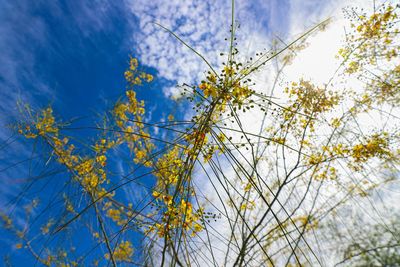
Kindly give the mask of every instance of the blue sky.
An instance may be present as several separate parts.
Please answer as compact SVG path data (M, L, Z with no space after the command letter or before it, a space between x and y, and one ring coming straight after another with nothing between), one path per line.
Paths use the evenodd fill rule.
M178 82L193 82L202 76L204 66L196 66L192 61L198 62L194 55L175 40L150 22L158 22L172 29L190 43L210 57L211 62L217 63L215 55L225 48L224 37L228 36L230 1L222 1L217 4L205 1L188 1L184 4L172 1L162 4L157 1L122 1L116 2L100 0L96 1L8 1L2 0L1 5L0 47L3 52L0 58L0 77L2 101L1 105L2 115L19 98L42 106L50 103L63 110L63 116L69 117L85 115L92 110L102 110L107 101L116 99L124 89L123 72L127 65L128 55L132 53L137 56L150 68L152 73L158 73L158 91L169 91L164 87L172 87ZM237 18L243 29L238 33L244 37L241 41L262 47L268 45L268 38L264 39L265 43L255 44L257 39L250 34L255 32L266 37L272 34L287 35L290 24L290 7L297 8L295 1L275 1L237 1ZM174 57L177 64L167 66ZM304 27L316 22L309 20ZM313 12L318 9L313 5ZM206 17L207 12L212 16Z
M6 126L20 115L15 104L20 100L35 107L53 106L57 116L65 120L80 119L76 124L87 125L93 123L93 117L107 109L122 95L125 89L123 74L131 54L138 57L146 70L155 75L155 83L139 91L139 98L145 100L153 121L160 120L174 108L184 112L184 107L178 105L169 98L177 94L176 83L197 83L203 76L205 66L196 56L163 30L151 23L158 22L171 29L201 52L216 66L220 63L217 55L228 46L224 40L229 34L230 1L106 1L102 0L92 1L46 1L0 0L0 87L0 136L2 143L13 134ZM237 1L237 18L241 26L238 36L239 42L245 52L250 54L269 45L272 36L278 35L288 41L292 34L299 33L330 13L326 10L332 1L273 0L269 1L256 0L254 1ZM0 173L2 180L12 182L13 186L0 188L0 205L4 205L19 187L12 181L21 170L11 169ZM11 163L29 153L24 143L15 142L0 158L4 160L0 167ZM10 248L10 237L6 235L0 241L1 251L21 253ZM29 260L20 254L15 254L20 258L15 261L20 267L22 263L28 264ZM16 156L10 159L10 155Z

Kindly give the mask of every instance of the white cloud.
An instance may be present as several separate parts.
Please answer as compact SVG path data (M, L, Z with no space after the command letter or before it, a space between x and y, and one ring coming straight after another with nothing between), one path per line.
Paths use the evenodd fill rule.
M219 57L219 53L227 50L230 44L224 39L229 37L231 18L231 8L230 1L146 1L131 1L131 9L134 15L138 17L141 32L135 32L132 38L138 51L138 55L144 64L156 68L161 76L179 84L185 83L198 83L204 76L204 71L208 69L205 63L192 51L186 47L174 37L153 23L156 22L172 31L204 56L214 67L219 66L224 58ZM250 54L259 49L264 48L268 43L268 34L270 30L266 24L272 19L266 12L266 7L258 9L251 1L236 1L235 12L235 18L241 26L238 32L238 41L244 53ZM166 95L176 94L176 90L172 93L166 90ZM277 4L278 1L271 1Z
M160 76L179 83L198 83L204 76L204 72L208 68L197 55L160 27L153 23L156 22L169 29L198 51L215 67L219 67L225 58L218 56L220 52L226 52L230 43L224 39L229 37L231 18L231 1L150 1L141 0L129 2L133 14L138 18L140 30L135 32L132 38L140 58L144 64L156 68ZM245 1L235 1L235 19L241 26L237 33L237 39L240 52L248 56L269 47L272 38L279 37L289 42L296 34L301 34L307 29L327 18L338 13L345 3L349 3L352 1L335 1L331 0L322 2L314 0L272 1ZM174 95L179 91L169 92L167 87L165 91L167 96Z

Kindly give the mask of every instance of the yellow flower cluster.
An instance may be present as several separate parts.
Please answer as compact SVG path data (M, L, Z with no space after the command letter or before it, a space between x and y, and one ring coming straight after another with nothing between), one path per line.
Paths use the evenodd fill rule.
M367 94L371 96L370 101L367 105L377 102L379 104L385 102L393 102L396 104L400 101L400 97L397 89L400 84L400 74L397 68L398 66L400 46L398 36L400 32L398 25L398 14L399 6L394 6L390 4L386 4L381 6L376 13L368 16L366 14L358 15L354 18L356 22L352 23L353 32L347 36L348 44L346 47L339 50L339 54L347 64L345 71L349 74L362 74L367 81ZM363 67L368 65L368 69Z
M337 170L335 167L331 167L327 166L323 170L318 173L315 174L313 178L316 180L320 181L328 179L331 180L335 180L337 177Z
M106 165L106 155L99 155L93 159L89 158L90 159L82 159L79 164L72 168L77 174L77 179L85 189L89 192L93 194L99 193L101 189L100 186L102 184L106 181L106 173L104 169Z
M155 232L159 238L170 238L173 229L181 229L184 236L189 234L193 237L199 232L203 230L203 226L199 223L202 219L203 215L203 210L201 209L194 211L191 203L182 199L178 204L174 202L172 196L154 191L153 195L158 201L163 203L166 208L162 218L162 223L156 223L148 228L147 233L151 233Z
M107 150L113 146L115 142L107 142L104 138L93 147L97 154L92 158L81 158L73 153L75 148L74 144L68 144L70 140L66 137L60 137L59 128L55 122L51 106L42 111L35 121L33 122L36 130L32 130L32 127L26 126L19 132L28 138L35 138L39 136L43 137L52 148L54 153L57 157L57 161L65 166L86 191L92 194L98 194L105 190L100 187L106 180L106 173L104 169L107 158L105 154Z
M145 113L145 105L144 101L138 101L136 93L133 89L133 86L142 85L143 81L150 82L153 80L153 76L144 72L138 70L138 62L136 58L131 58L129 68L125 73L125 78L131 88L126 91L126 101L118 102L114 107L114 117L120 133L121 133L117 142L119 144L126 144L134 155L133 161L137 164L143 164L149 168L152 164L149 158L149 154L155 148L151 141L149 133L144 130L143 117Z
M332 180L337 178L337 169L329 164L335 159L339 159L340 158L349 160L349 166L355 170L359 170L361 164L372 158L387 159L394 159L394 155L389 146L389 141L388 134L384 132L385 133L374 134L364 140L366 141L351 146L340 143L330 146L322 146L322 151L311 154L308 158L308 165L315 165L320 164L314 177L314 179L319 180L331 179ZM328 164L324 166L321 164L326 162Z
M383 74L379 79L372 80L370 88L372 94L372 89L373 91L374 98L377 102L379 104L386 102L392 103L396 105L400 102L400 94L398 89L400 86L400 65L396 65ZM400 50L400 45L399 48Z
M110 141L106 139L102 138L104 139L100 139L93 147L93 150L98 154L105 154L106 152L106 151L115 146L115 141L111 140Z
M211 97L216 98L218 95L218 89L214 84L207 82L203 82L199 85L199 89L203 91L204 96L206 97L213 96Z
M357 32L358 32L364 37L369 39L383 36L387 37L386 31L390 25L390 21L396 20L397 16L392 5L388 5L385 10L386 11L372 14L368 19L364 16L360 16L361 23L356 27ZM388 44L391 42L390 39L386 39Z
M107 210L107 216L113 220L115 222L119 223L121 218L121 212L119 210L110 208L110 209Z
M320 153L316 153L309 156L309 158L308 163L311 165L315 165L319 164L325 160L323 155Z
M243 101L249 98L254 92L243 82L241 77L238 72L240 65L233 62L230 66L225 66L218 78L217 78L216 74L209 74L206 78L206 80L200 83L199 88L203 93L206 98L211 96L213 100L217 100L220 102L219 105L218 110L223 111L227 101L232 101L233 104L243 104Z
M183 166L183 162L181 156L182 151L178 146L172 147L172 149L157 160L156 167L159 171L155 174L158 179L157 183L157 187L161 191L165 191L168 187L176 185Z
M113 254L113 259L116 261L130 261L134 251L132 245L133 244L129 241L122 241L114 250L112 256ZM111 255L107 254L105 256L106 259L109 259Z
M132 208L132 204L127 205L129 206L119 205L114 199L110 199L112 200L110 201L105 202L102 209L106 212L106 216L112 220L115 224L120 226L125 225L130 221L132 221L133 212Z
M354 146L351 151L351 155L355 162L364 162L373 157L383 158L387 158L392 156L389 147L388 136L384 134L382 135L375 134L373 135L363 143L358 144Z
M288 86L284 91L289 94L289 98L291 98L292 106L285 113L293 114L295 110L302 111L308 115L325 112L331 110L334 106L338 105L340 98L339 94L332 91L327 91L326 89L317 87L310 82L302 79L298 82L300 83L293 82L290 88Z
M330 146L322 146L322 150L323 152L328 154L331 157L343 157L349 154L350 151L347 145L341 144L343 143L338 143L338 144Z
M135 58L131 57L130 60L129 65L129 69L125 71L124 75L126 80L127 80L130 85L142 85L143 81L147 82L151 82L153 80L153 76L147 73L140 71L138 71L138 60Z
M42 111L42 116L40 116L36 124L36 128L38 131L39 135L44 135L48 133L58 133L58 129L55 125L55 120L53 114L52 115L53 111L50 107Z
M36 138L38 135L43 136L47 134L53 134L57 135L59 130L57 126L56 127L55 119L53 115L53 111L51 107L49 107L41 111L41 113L37 115L37 117L34 122L34 129L28 124L23 125L25 126L20 126L18 130L19 134L23 134L26 138Z

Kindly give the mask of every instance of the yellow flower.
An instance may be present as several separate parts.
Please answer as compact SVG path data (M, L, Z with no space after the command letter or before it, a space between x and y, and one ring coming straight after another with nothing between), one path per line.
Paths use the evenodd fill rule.
M113 259L117 261L129 261L131 258L133 254L133 250L132 243L129 241L123 241L116 247L113 253ZM109 254L107 254L106 253L105 258L108 259L110 258Z
M153 191L152 195L154 195L152 196L156 198L160 197L161 194L159 192L155 191Z
M107 212L107 216L113 220L115 222L119 222L121 218L121 212L119 210L113 209L109 209Z

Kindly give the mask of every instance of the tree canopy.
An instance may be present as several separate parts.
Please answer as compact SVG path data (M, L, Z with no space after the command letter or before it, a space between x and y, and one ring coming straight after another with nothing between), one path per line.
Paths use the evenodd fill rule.
M147 107L152 104L139 99L137 92L152 85L154 77L146 72L135 57L131 56L125 73L126 91L112 107L93 120L92 125L82 127L54 112L51 106L38 111L25 104L20 104L21 118L12 128L32 149L31 157L21 164L32 173L19 197L13 200L10 209L1 209L3 228L15 236L15 248L28 252L38 264L49 266L154 266L341 266L400 266L399 249L398 213L392 206L396 200L388 191L398 192L400 71L399 5L383 4L370 14L358 9L345 9L350 26L345 37L347 42L337 53L339 65L332 77L321 85L305 78L293 81L284 78L284 71L313 38L335 21L323 21L288 44L277 40L271 48L244 60L237 45L236 34L239 29L233 4L227 51L221 51L222 66L214 66L196 50L173 32L161 25L161 29L167 31L195 53L209 66L202 81L195 85L185 84L179 85L181 96L176 102L189 110L185 115L170 110L161 121L153 121ZM266 73L274 78L268 89L257 87L258 78ZM55 191L48 195L39 189L50 183ZM122 166L129 172L122 172L118 166Z

